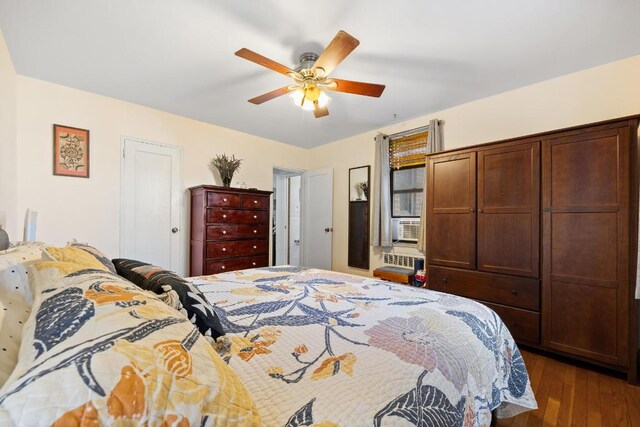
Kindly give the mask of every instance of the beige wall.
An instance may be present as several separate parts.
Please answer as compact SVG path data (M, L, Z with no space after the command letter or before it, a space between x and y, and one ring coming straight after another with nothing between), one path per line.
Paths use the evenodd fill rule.
M206 163L213 155L225 152L244 159L241 169L234 177L234 181L246 182L247 186L268 190L272 188L272 167L277 166L295 168L306 167L307 150L118 100L18 75L17 81L18 105L17 131L19 140L18 165L20 171L18 185L18 212L23 212L28 208L38 211L38 239L60 245L72 238L92 243L111 257L119 255L121 137L125 136L183 147L183 188L182 231L183 265L187 265L188 205L187 188L194 185L216 183ZM52 175L52 127L54 123L90 129L91 179L56 176Z
M619 61L550 80L479 100L378 130L388 134L425 125L433 118L444 120L445 150L556 129L640 113L640 55ZM369 274L366 270L349 269L347 265L347 239L348 207L347 202L348 168L374 163L374 138L376 130L329 144L310 150L310 169L334 167L334 203L333 270L360 274ZM371 271L382 264L380 253L372 250ZM384 103L384 94L380 101Z
M17 77L3 36L0 31L0 225L7 230L13 241L22 236L18 223L16 206L17 198L17 190L16 183L17 175L16 152L17 148L16 127L16 81Z

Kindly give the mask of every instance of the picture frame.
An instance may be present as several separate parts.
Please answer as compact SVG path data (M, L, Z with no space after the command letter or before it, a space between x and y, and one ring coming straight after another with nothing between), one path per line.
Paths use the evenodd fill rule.
M57 124L53 124L53 175L76 177L89 178L90 164L90 130Z

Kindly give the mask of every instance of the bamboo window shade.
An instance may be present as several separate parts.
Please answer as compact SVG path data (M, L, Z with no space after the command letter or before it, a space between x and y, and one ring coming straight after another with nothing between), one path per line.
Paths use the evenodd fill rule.
M391 169L398 169L406 167L424 165L426 162L428 130L420 133L402 137L396 139L392 139L389 146L390 156L389 155Z

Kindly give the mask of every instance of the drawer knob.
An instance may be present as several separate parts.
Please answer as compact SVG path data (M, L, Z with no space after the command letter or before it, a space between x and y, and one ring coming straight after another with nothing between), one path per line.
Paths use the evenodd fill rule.
M518 295L518 291L516 289L512 289L511 292L513 295Z
M226 230L224 230L223 229L222 234L226 234Z
M257 217L257 215L254 215L253 218L256 219Z
M224 218L227 218L227 215L225 214L224 213L222 217Z
M223 202L227 202L227 198L223 198Z
M255 266L256 266L256 262L252 262L252 265Z
M449 278L445 277L442 279L443 283L446 283L444 284L448 283L448 279Z
M254 204L257 204L259 202L256 200L254 200Z
M226 248L222 248L222 251L226 251Z
M225 268L224 264L223 266L222 264L221 269L224 270Z
M255 245L254 244L253 249L257 249L257 246Z
M257 232L257 230L253 230L254 234L258 233Z

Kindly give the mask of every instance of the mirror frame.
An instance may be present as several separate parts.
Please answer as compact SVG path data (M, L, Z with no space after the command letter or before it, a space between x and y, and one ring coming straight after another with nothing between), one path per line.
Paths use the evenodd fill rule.
M348 221L348 267L370 270L370 197L371 193L370 176L370 165L366 165L352 168L349 168L348 191L349 216ZM355 185L361 182L366 182L368 187L367 194L365 195L359 192ZM365 172L366 170L366 181L363 180Z

